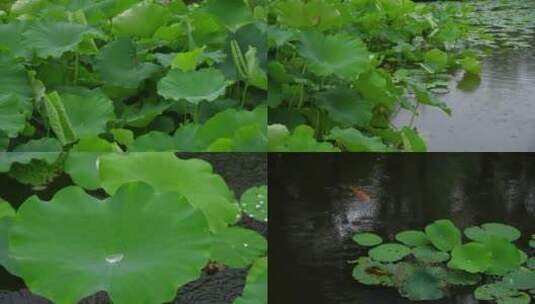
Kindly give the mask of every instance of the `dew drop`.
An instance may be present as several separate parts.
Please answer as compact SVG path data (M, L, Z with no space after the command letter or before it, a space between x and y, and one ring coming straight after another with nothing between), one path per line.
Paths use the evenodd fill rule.
M106 257L105 258L106 262L108 262L110 264L114 264L119 262L123 259L124 255L120 253L118 254L110 255Z
M244 247L248 247L249 245L246 243L243 244Z

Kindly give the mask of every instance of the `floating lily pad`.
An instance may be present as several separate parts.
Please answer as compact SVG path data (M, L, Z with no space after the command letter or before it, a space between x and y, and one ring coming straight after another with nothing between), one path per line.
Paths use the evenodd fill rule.
M266 304L268 301L268 259L265 257L257 260L250 269L246 279L246 284L243 291L241 296L237 298L234 304Z
M176 294L176 288L199 277L202 267L208 262L211 239L205 218L201 212L195 211L182 195L172 192L158 193L148 184L136 182L121 186L111 198L100 201L88 195L79 187L67 187L56 193L50 202L44 202L34 196L25 201L20 208L9 234L9 253L17 261L21 275L33 292L44 296L57 303L77 303L80 299L102 290L107 291L113 303L160 303L172 300Z
M268 190L267 185L263 185L258 187L253 187L245 191L242 195L240 199L240 206L243 212L248 215L259 221L268 222Z
M504 276L502 282L506 286L512 288L512 289L525 290L535 289L535 271L526 269L521 269L515 272L511 273Z
M433 273L428 270L424 268L418 268L408 276L406 281L404 281L400 289L401 295L413 301L421 301L436 300L440 299L444 297L444 293L441 288L441 284L439 279Z
M436 250L435 248L428 246L419 246L421 247L416 247L412 249L412 253L416 259L425 263L439 263L447 261L450 259L450 255L448 253Z
M485 247L491 252L492 258L491 263L486 271L488 274L499 275L503 275L513 271L518 270L521 264L521 258L520 251L513 244L506 240L502 238L496 237L489 237L484 243Z
M477 274L474 274L460 270L449 270L445 278L448 283L454 285L460 285L465 286L474 285L480 282L481 280L481 275Z
M494 301L498 304L530 304L530 296L526 293L515 290L508 288L501 284L487 284L479 287L474 291L475 298L479 300Z
M408 246L424 246L430 243L425 233L421 231L411 230L407 230L409 231L404 231L397 234L396 233L395 239L400 242Z
M352 238L358 245L368 247L375 246L380 244L384 241L383 240L379 235L373 233L369 233L365 232L367 233L361 233L355 234Z
M176 191L184 195L193 206L200 209L206 216L212 230L218 230L226 227L230 224L236 222L239 212L238 206L234 202L233 195L221 176L214 174L210 163L197 159L185 160L178 158L172 153L156 152L158 153L145 152L141 153L117 154L107 154L100 157L99 165L101 185L108 193L113 194L123 183L134 181L143 181L149 183L159 191Z
M158 83L158 94L166 98L174 100L186 100L191 103L197 104L203 101L213 101L225 93L226 88L231 82L226 80L222 72L219 70L211 68L207 68L202 70L185 72L177 69L172 70L163 78Z
M530 269L535 269L535 257L530 257L526 262L527 267L532 268Z
M238 268L247 266L253 263L258 258L266 255L267 251L267 243L266 239L255 231L238 227L232 227L222 230L215 235L214 245L211 250L212 254L210 259L219 262L231 267Z
M484 245L476 242L471 242L457 247L453 249L451 261L447 265L452 268L466 271L470 273L477 273L486 271L490 267L492 259L492 254L490 250Z
M434 246L438 249L442 251L450 251L454 248L461 245L461 233L457 227L449 220L438 220L433 223L425 227L425 232L428 238Z
M371 258L376 261L381 262L394 262L398 261L402 259L411 253L411 249L404 245L392 243L386 243L388 244L383 244L370 250L368 253Z
M515 241L520 238L521 234L519 230L514 227L508 225L497 223L489 223L481 225L480 227L470 227L465 229L464 232L465 235L472 240L482 242L489 238L491 236L500 237L505 239L511 242Z
M390 268L383 264L372 261L369 257L359 257L353 270L352 275L356 280L363 284L368 285L378 285L387 286L391 287L395 285L393 278L393 274Z

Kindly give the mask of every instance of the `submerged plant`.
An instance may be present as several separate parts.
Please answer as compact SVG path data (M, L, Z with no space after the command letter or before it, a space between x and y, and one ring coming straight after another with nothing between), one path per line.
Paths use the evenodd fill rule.
M469 227L464 230L465 236L473 241L463 244L460 231L450 220L437 220L426 227L425 231L409 230L397 233L395 239L404 244L391 243L379 245L382 238L370 232L356 233L352 239L360 246L369 247L368 256L358 257L352 276L359 282L366 285L380 285L398 288L399 294L412 300L435 300L451 295L453 286L460 285L474 286L480 283L486 283L476 288L474 294L476 299L494 301L501 304L518 303L531 303L530 294L535 293L535 272L533 264L534 257L529 257L513 243L520 238L521 234L519 230L511 226L498 223L488 223L478 227Z

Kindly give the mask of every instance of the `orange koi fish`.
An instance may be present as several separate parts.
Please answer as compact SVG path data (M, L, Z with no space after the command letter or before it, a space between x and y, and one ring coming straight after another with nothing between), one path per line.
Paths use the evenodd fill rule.
M368 202L370 199L369 195L363 190L356 186L351 186L351 189L355 197L361 202Z

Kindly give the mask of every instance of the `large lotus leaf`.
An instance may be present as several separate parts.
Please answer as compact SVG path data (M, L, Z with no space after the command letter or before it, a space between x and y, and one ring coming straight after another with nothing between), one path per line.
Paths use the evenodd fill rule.
M400 242L408 246L424 246L430 243L429 240L424 232L420 231L412 230L406 230L408 231L403 231L397 234L396 233L395 239Z
M0 95L0 130L4 132L7 136L12 138L17 136L24 129L26 125L27 107L27 102L23 100L21 96L9 94L7 95Z
M350 152L382 152L390 150L382 141L379 137L370 137L365 135L357 129L353 128L348 128L342 129L338 127L334 127L330 132L326 139L333 140Z
M109 121L115 119L114 109L112 101L98 89L93 90L78 90L66 92L61 94L61 99L72 126L78 138L81 138L95 136L106 131L106 126Z
M56 139L46 137L36 140L31 140L14 148L12 152L0 152L0 172L8 172L14 163L24 164L28 164L33 160L42 160L49 164L52 164L57 161L61 153L62 148L60 143Z
M374 233L365 232L363 233L359 233L355 234L352 238L354 242L361 246L369 247L378 245L382 243L383 239L378 235Z
M137 128L142 128L146 127L158 116L174 104L170 102L161 102L149 100L144 100L129 106L127 106L121 116L121 118L125 120L128 126L131 126Z
M23 64L18 62L12 57L4 53L0 52L0 95L9 95L11 94L21 96L28 100L34 95L30 84L28 75ZM27 108L31 111L31 103L28 101Z
M124 88L137 88L140 82L148 78L154 73L160 69L158 65L146 62L139 63L136 54L136 47L133 41L127 38L120 38L109 43L102 48L96 58L96 64L95 68L99 76L106 84Z
M250 269L246 279L246 284L242 293L242 295L235 300L234 304L268 304L268 260L266 256L257 260Z
M241 27L245 25L254 21L254 19L251 10L245 2L244 0L211 0L206 4L205 8L207 12L216 17L219 22L227 27L230 31L235 32Z
M356 280L363 284L368 285L373 285L394 286L393 274L390 268L383 264L376 262L372 261L369 257L359 257L353 270L352 275Z
M270 152L339 152L340 150L327 142L318 142L314 137L314 130L310 126L304 125L297 126L291 134L285 126L278 124L268 126L268 148Z
M439 279L430 271L424 268L418 268L411 273L403 283L400 289L400 293L405 297L413 301L420 301L437 300L444 297L444 293L441 288L441 283Z
M461 233L457 227L449 220L438 220L433 223L425 227L425 231L427 236L433 245L438 249L442 251L449 251L458 246L461 245Z
M530 304L530 296L523 292L517 290L511 289L502 284L495 283L493 284L489 284L483 285L477 288L474 292L475 297L477 300L494 301L498 304Z
M128 145L128 152L144 152L157 151L161 152L166 151L176 151L195 152L201 150L199 141L197 137L197 132L200 126L196 124L187 124L179 127L172 136L166 133L158 131L152 131L136 138L134 142Z
M373 115L373 104L370 103L362 98L358 93L351 89L345 88L338 88L317 94L317 98L316 105L321 109L326 110L332 120L339 123L341 126L350 127L348 126L368 127Z
M116 16L112 20L112 31L119 36L134 36L144 38L150 38L159 27L163 25L168 21L171 14L170 10L158 4L144 2L140 2Z
M450 256L448 253L436 250L436 249L430 246L419 246L421 247L416 247L412 249L412 253L416 259L425 263L439 263L444 262L449 260Z
M266 239L255 231L238 227L230 227L217 232L214 236L214 243L211 252L211 260L213 260L235 268L245 267L253 263L258 258L266 255L267 251L267 243Z
M249 188L241 195L240 202L240 207L242 210L242 212L255 219L259 221L268 222L268 190L267 185L261 185L263 186Z
M484 272L488 269L491 264L492 258L492 254L485 245L476 242L472 242L454 248L452 252L452 259L447 265L452 268L466 271L470 273L475 273Z
M99 32L92 28L82 24L63 22L40 21L29 25L28 29L24 32L24 43L29 48L33 49L36 55L41 58L46 58L50 57L54 58L58 58L64 53L68 51L73 51L82 41L87 36L95 36L99 35Z
M410 248L404 245L392 243L386 243L388 244L383 244L370 250L368 254L374 260L380 262L394 262L398 261L402 259L411 253Z
M307 60L309 69L319 76L326 76L334 74L342 78L351 79L355 79L361 74L370 68L370 55L364 43L359 39L340 34L324 36L321 32L306 32L302 34L301 40L302 44L299 48L299 53Z
M113 303L160 303L171 300L175 295L177 287L197 278L209 258L211 239L206 221L202 213L195 211L180 194L172 192L157 193L149 184L136 182L122 185L111 198L100 201L85 193L81 188L73 186L65 188L56 193L50 202L44 202L34 196L23 203L9 232L9 253L17 261L20 273L33 292L44 296L59 304L75 303L85 297L102 290L107 291Z
M158 94L168 99L177 100L186 100L191 103L197 104L203 101L213 101L225 93L226 88L230 83L230 81L225 80L225 77L221 71L213 68L207 68L196 71L185 72L177 69L172 70L163 78L158 83Z
M15 211L13 207L11 206L9 202L6 201L0 197L0 219L4 217L12 217L15 215Z
M340 12L333 4L320 0L315 0L307 2L296 0L289 0L287 1L282 1L277 5L279 22L290 27L305 29L319 28L321 30L329 29L341 25L343 20Z
M435 72L439 72L447 68L448 64L448 54L436 48L429 51L424 54L424 58L425 64Z
M22 39L20 39L28 24L25 22L12 21L12 22L5 24L0 24L0 49L6 49L10 51L15 57L20 57L27 58L31 56L31 49L25 46Z
M517 270L520 266L522 262L520 252L515 245L504 239L499 237L491 236L484 243L485 247L491 252L492 257L492 261L489 267L486 271L486 273L496 275L503 275L510 272Z
M489 223L481 225L481 227L476 226L467 228L464 230L464 234L470 239L476 241L482 242L486 240L491 236L498 237L508 240L512 242L520 238L521 234L519 230L514 227L507 225L499 223Z
M184 160L176 157L173 153L154 153L147 152L143 153L107 154L99 158L99 167L102 186L108 193L112 194L124 183L132 181L145 181L160 191L176 191L184 195L193 206L200 209L207 217L211 230L217 231L236 221L239 212L238 207L234 202L233 195L221 176L214 174L211 165L204 161L197 159Z
M535 289L535 271L526 269L521 269L517 271L506 275L503 279L502 283L507 286L513 289L526 290Z

